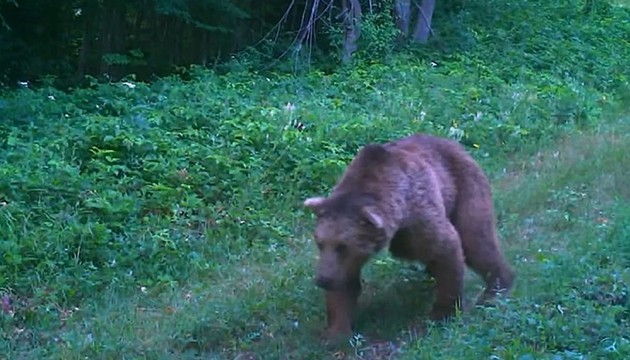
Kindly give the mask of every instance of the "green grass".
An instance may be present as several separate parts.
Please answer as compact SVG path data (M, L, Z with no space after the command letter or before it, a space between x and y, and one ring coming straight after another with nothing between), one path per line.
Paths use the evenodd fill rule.
M527 359L531 358L568 359L593 358L624 359L630 356L630 312L627 287L630 280L630 247L627 242L630 231L630 190L627 185L627 171L630 167L630 118L622 118L600 130L572 136L538 152L535 156L513 158L503 171L493 173L502 237L506 252L518 272L519 280L512 296L494 308L478 309L441 328L426 324L426 313L430 306L430 282L421 271L383 256L369 266L358 325L362 336L354 346L328 347L317 341L318 332L325 322L322 295L311 283L315 251L306 233L286 240L286 245L273 249L262 249L238 262L225 264L218 274L167 289L144 290L138 287L132 294L105 293L102 297L68 313L62 328L49 334L31 333L28 339L34 343L56 340L58 344L50 358L69 359L82 357L177 358L200 356L207 358L231 358L240 352L251 352L265 358L316 359L357 353L367 359L382 359L392 348L397 350L401 359L433 358L450 359L476 358ZM480 289L481 281L470 274L467 293L470 298Z
M150 84L132 81L92 86L67 92L46 88L3 93L0 104L0 296L5 303L0 314L0 359L159 358L232 358L249 353L265 359L386 358L393 351L396 358L469 358L532 359L626 358L630 356L628 303L630 212L626 170L630 168L627 107L630 103L628 75L630 12L601 2L588 11L571 1L492 1L468 4L451 15L459 21L441 24L441 36L425 48L325 74L315 70L302 75L258 74L240 69L237 59L231 72L223 75L194 68L181 77L162 78ZM385 141L417 131L459 138L492 176L504 249L518 272L516 291L494 308L478 309L443 327L426 323L432 281L419 268L380 255L366 270L357 337L343 346L326 346L317 340L324 323L323 295L312 283L316 251L311 241L312 218L300 205L304 198L328 191L358 148L369 141ZM466 292L471 297L481 288L480 280L470 275ZM294 121L304 122L306 129L294 128Z

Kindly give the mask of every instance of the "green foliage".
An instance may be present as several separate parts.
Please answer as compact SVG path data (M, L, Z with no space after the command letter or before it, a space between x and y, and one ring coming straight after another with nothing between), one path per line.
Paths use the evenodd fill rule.
M460 139L497 179L507 167L519 174L519 154L581 131L591 131L629 102L630 87L625 65L630 57L628 9L598 6L588 11L567 1L550 3L537 1L505 2L473 2L451 10L459 21L444 27L434 46L386 58L386 62L359 59L356 66L329 73L314 70L298 77L282 73L256 74L247 59L237 58L232 71L221 74L194 67L148 84L134 79L102 85L92 78L88 87L64 92L51 87L52 77L39 90L25 86L0 97L0 242L1 352L11 358L146 357L229 357L241 351L257 351L271 358L320 358L328 351L312 341L323 320L321 293L310 284L314 248L309 240L309 217L300 209L303 198L328 191L360 146L422 131ZM475 321L428 329L426 337L403 333L411 312L421 317L431 298L408 295L430 287L416 271L384 257L367 270L368 285L365 300L369 306L360 322L369 339L355 338L348 352L368 357L370 334L399 339L404 358L464 358L468 357L531 358L625 357L628 353L627 304L619 303L628 282L626 245L630 212L622 203L629 197L624 172L628 159L627 139L610 138L577 160L564 159L568 165L530 170L523 182L497 191L502 234L524 282L511 300L472 316ZM366 26L367 37L394 36L380 18L373 18ZM368 51L388 54L387 42L377 43ZM585 209L602 210L596 217ZM581 139L572 148L585 146Z
M396 45L396 41L399 31L396 27L392 11L379 11L381 12L368 13L364 15L361 24L361 36L358 43L359 50L357 56L366 59L380 59L385 58L392 53ZM383 7L387 9L393 8L393 1L384 1Z

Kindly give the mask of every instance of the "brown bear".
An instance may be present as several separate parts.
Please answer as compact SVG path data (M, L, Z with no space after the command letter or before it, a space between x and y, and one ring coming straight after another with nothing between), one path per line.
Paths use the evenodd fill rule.
M329 196L309 198L303 204L314 211L316 218L314 237L319 250L319 257L315 284L326 291L328 325L326 331L327 336L348 335L352 334L352 314L361 290L360 270L371 256L387 247L394 257L422 262L436 281L436 297L430 316L434 320L443 320L454 314L462 299L465 263L486 280L486 288L476 302L481 305L500 292L509 292L516 276L503 255L496 235L493 203L489 181L481 168L458 142L419 133L385 144L369 144L363 147L349 165Z

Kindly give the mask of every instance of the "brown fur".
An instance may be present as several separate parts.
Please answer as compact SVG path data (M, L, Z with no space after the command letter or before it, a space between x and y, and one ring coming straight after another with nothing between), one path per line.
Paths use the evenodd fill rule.
M485 279L486 289L479 297L477 303L484 303L501 291L509 291L514 281L514 273L504 258L496 235L493 205L489 183L481 168L458 143L446 139L418 134L382 145L370 144L361 149L329 196L308 199L303 203L316 213L315 239L319 249L316 284L326 290L328 324L327 335L347 335L351 333L352 314L361 291L360 270L371 256L387 246L394 257L423 262L436 280L436 299L431 312L431 319L441 320L451 316L462 299L465 263Z

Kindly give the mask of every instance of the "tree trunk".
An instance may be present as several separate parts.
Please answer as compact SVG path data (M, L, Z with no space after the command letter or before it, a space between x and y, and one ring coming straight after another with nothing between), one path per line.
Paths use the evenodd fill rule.
M126 32L126 6L123 4L117 4L114 9L113 18L112 16L111 51L113 53L120 54L124 53ZM117 81L122 76L128 64L115 64L111 69L112 75Z
M100 31L101 43L100 53L101 55L101 74L106 74L112 79L116 77L120 71L120 66L115 64L109 64L102 57L106 55L119 52L124 48L125 26L125 17L126 9L124 3L114 2L110 2L109 7L105 7Z
M100 75L106 74L106 76L109 76L109 67L107 63L104 59L104 55L109 54L111 47L111 31L112 11L108 8L104 8L103 15L101 19L100 29L99 33L100 41Z
M94 42L96 37L96 27L99 13L98 4L96 1L86 1L83 5L83 32L77 65L77 77L80 78L93 71L89 71L90 59L92 54Z
M199 61L204 67L208 64L209 42L208 31L204 29L199 29L198 32L200 32L200 36L199 57Z
M353 54L357 49L357 42L360 36L361 8L358 0L342 0L342 8L344 19L344 25L345 29L343 49L342 60L343 63L347 63L350 61ZM348 2L350 3L348 7Z
M399 37L399 42L408 37L409 33L410 24L411 18L411 0L395 0L395 14L396 24L401 33Z
M418 6L418 14L416 26L413 36L412 41L418 43L426 43L432 30L431 29L431 22L433 13L435 6L435 0L423 0L421 6Z

